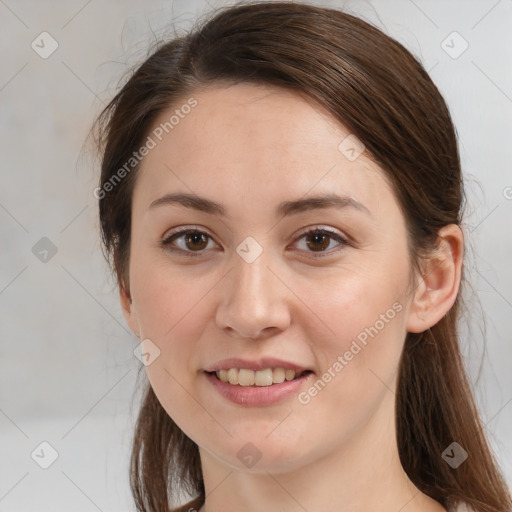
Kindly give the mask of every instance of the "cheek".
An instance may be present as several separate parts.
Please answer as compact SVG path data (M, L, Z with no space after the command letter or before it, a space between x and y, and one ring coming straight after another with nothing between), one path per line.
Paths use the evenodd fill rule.
M404 319L404 308L400 301L395 299L392 286L379 288L374 284L356 286L353 282L350 288L341 287L324 299L321 310L325 315L325 319L336 333L328 338L317 338L312 342L321 371L316 380L298 396L296 421L305 423L299 428L307 438L305 443L319 443L314 435L309 439L309 432L318 431L309 427L316 424L326 438L321 444L328 454L333 439L347 441L364 428L385 400L394 401L393 390L405 334Z
M131 278L131 289L137 305L136 311L141 334L144 339L148 339L158 347L159 355L146 369L148 376L155 391L164 404L171 396L174 404L183 399L180 384L188 389L199 368L198 342L202 339L206 322L211 320L212 312L208 302L208 292L218 281L218 277L205 275L199 276L191 267L179 269L158 261L134 257Z
M401 313L405 308L403 292L405 284L402 277L398 277L387 272L385 268L378 269L374 267L371 272L364 269L352 269L336 279L328 280L320 286L312 287L304 294L312 308L324 325L322 332L328 333L325 337L320 339L326 348L341 350L349 350L352 341L357 339L362 344L374 337L383 335L387 336L391 332L401 332L403 321ZM318 340L318 336L311 338Z
M206 292L215 285L215 277L195 270L193 265L187 266L172 265L159 255L156 257L142 254L133 256L130 279L132 291L137 301L137 316L144 336L161 342L172 339L175 333L183 324L194 325L189 319L193 318L198 319L198 310L204 301Z
M199 279L195 280L187 278L181 273L158 268L153 266L151 272L146 272L135 282L138 305L137 310L142 335L157 346L160 354L152 363L145 368L150 384L164 410L183 431L188 432L197 419L205 414L205 409L195 395L196 378L198 378L199 358L198 341L202 339L205 325L204 320L211 317L211 310L206 311L207 303L205 293L210 287L205 288L204 283Z
M383 267L379 269L373 267L372 273L363 269L345 274L344 279L339 279L336 286L325 287L309 296L315 309L333 332L321 338L313 328L308 337L322 373L313 388L307 389L300 402L306 404L315 402L320 417L325 413L324 421L328 421L330 405L334 404L342 410L350 411L349 418L357 424L364 421L388 392L393 389L405 335L405 306L402 292L405 286L404 275L398 278Z

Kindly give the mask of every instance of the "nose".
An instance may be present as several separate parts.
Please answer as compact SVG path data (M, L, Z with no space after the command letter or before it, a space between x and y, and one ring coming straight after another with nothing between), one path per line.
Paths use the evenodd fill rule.
M277 271L272 269L272 263L265 250L261 255L250 264L236 254L234 256L234 266L224 279L219 303L216 314L217 326L231 336L237 338L263 339L283 331L290 325L290 308L288 302L292 294L280 278Z

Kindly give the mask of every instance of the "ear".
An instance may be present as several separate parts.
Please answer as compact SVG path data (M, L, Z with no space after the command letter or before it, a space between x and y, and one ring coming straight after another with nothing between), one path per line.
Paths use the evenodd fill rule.
M450 224L438 230L437 249L424 261L422 274L413 295L413 299L409 310L407 322L407 331L415 333L423 332L434 325L446 315L456 300L459 289L462 270L464 240L462 231L458 225Z
M140 329L137 316L135 305L134 305L129 291L126 289L124 285L120 283L119 288L120 302L124 317L128 325L137 337L140 335Z

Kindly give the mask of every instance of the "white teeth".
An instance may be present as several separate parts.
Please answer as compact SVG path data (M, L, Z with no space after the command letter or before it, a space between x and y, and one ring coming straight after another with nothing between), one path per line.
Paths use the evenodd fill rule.
M255 372L251 370L245 369L242 369L238 370L238 384L242 386L250 386L254 385L255 381Z
M257 372L252 372L250 373L254 373L254 383L258 386L269 386L273 384L273 370L271 369L264 369L266 370L255 371Z
M248 386L252 386L256 385L261 387L293 380L296 376L296 372L291 369L278 368L272 369L271 368L262 370L255 371L247 369L240 369L232 368L228 370L221 370L216 372L217 377L222 381L233 385Z
M229 383L234 385L238 384L238 372L236 369L232 368L227 371L227 376Z
M284 382L285 378L285 370L282 368L275 368L273 372L273 382L276 383L280 383Z

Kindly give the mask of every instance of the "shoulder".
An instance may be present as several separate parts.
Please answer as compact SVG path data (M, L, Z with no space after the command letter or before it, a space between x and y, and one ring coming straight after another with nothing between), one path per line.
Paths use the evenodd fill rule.
M198 512L201 507L203 504L203 498L200 496L183 505L178 508L173 510L173 512Z

